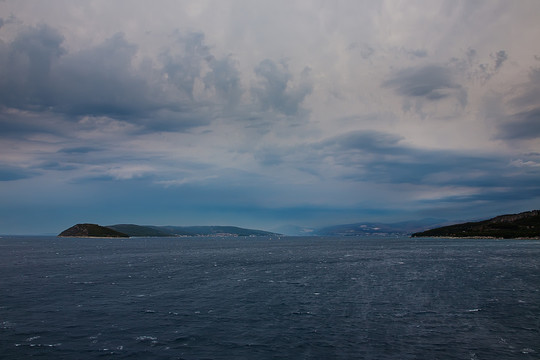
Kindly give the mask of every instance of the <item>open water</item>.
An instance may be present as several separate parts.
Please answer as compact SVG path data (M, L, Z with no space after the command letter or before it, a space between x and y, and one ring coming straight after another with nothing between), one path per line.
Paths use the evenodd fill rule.
M383 238L202 238L80 239L47 237L2 237L0 241L0 359L23 359L35 357L42 359L426 359L540 359L540 241Z

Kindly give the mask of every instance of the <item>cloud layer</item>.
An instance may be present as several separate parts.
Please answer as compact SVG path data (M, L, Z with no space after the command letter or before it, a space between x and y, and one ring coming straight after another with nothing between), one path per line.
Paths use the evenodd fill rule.
M255 2L234 0L216 3L159 1L150 13L145 2L131 1L75 3L55 0L44 3L22 0L0 2L0 155L1 233L55 231L77 221L188 224L225 223L269 229L288 223L310 226L367 220L389 221L431 216L454 219L488 216L537 208L540 196L540 50L535 46L540 31L535 14L540 10L537 2L458 2L454 1L412 2L405 6L397 2ZM29 216L43 215L33 228L26 228Z

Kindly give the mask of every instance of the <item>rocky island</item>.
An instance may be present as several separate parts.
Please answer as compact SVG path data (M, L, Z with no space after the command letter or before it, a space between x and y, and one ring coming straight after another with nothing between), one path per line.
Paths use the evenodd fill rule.
M517 214L502 215L494 218L482 221L464 223L441 227L421 232L413 233L411 237L450 237L473 238L499 238L510 239L514 238L535 239L540 239L540 210L534 210L532 211L524 212Z

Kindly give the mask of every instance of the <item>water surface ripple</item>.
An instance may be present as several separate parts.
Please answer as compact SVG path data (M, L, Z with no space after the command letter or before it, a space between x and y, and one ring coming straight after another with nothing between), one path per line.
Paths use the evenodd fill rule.
M46 237L2 237L0 243L0 358L85 359L103 358L120 359L540 359L540 241L383 238L188 238L78 239Z

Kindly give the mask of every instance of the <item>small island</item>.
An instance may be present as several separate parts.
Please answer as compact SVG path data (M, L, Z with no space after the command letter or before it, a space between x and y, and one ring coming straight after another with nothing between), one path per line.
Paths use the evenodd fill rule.
M515 239L519 238L526 239L540 239L540 210L534 210L532 211L524 212L517 214L502 215L494 218L482 221L464 223L441 227L421 232L413 233L411 237L446 237L451 238L455 237L462 238L492 238Z

